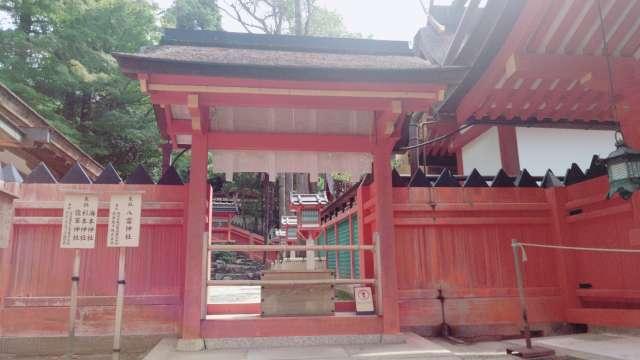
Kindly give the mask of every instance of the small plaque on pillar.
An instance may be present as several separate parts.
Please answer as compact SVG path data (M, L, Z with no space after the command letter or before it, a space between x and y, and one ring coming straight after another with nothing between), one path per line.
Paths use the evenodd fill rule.
M370 287L354 287L354 294L356 309L356 313L359 315L370 315L375 314L375 310L373 302L372 292Z

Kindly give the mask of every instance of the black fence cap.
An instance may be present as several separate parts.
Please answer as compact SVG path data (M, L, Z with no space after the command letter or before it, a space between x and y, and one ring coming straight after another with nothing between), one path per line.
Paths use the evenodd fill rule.
M112 164L113 163L108 163L101 173L96 179L94 183L97 184L119 184L123 182L122 179Z
M92 184L92 181L78 162L76 162L60 180L60 183L69 184Z
M40 162L31 172L28 176L25 177L24 182L27 183L53 184L58 183L55 177L48 168L44 162Z

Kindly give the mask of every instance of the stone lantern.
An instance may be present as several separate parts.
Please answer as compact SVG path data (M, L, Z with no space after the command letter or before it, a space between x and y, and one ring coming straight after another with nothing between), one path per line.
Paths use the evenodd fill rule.
M300 194L292 193L290 197L290 202L291 208L296 214L297 219L298 231L302 238L306 239L307 246L313 246L315 237L317 237L321 229L320 210L329 203L325 193L311 194ZM315 251L306 251L307 270L315 270Z

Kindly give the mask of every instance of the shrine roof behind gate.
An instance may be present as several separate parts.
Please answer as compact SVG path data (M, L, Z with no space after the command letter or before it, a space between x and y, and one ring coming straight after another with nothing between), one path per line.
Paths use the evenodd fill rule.
M304 37L281 35L247 34L212 31L190 31L167 29L160 45L144 48L136 54L114 53L125 73L163 73L218 76L235 76L280 79L313 80L395 81L449 83L458 81L462 74L462 68L442 68L416 55L407 42L363 39Z
M440 67L417 55L407 42L361 39L322 38L201 31L166 30L159 46L145 48L135 54L114 54L124 73L139 80L142 91L148 94L153 104L161 135L176 148L193 147L195 135L206 135L207 150L211 152L216 171L224 173L229 178L238 172L264 172L274 179L277 173L298 172L309 173L313 182L317 174L338 172L349 174L355 179L371 171L373 152L381 144L394 142L407 115L417 111L427 111L434 103L443 99L447 85L460 81L464 71L463 67Z

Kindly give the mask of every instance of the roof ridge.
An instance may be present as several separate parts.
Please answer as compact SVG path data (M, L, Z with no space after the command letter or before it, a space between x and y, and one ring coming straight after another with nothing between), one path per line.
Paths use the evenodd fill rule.
M164 34L159 45L187 45L205 47L215 47L275 50L286 50L300 52L316 52L370 55L393 55L416 56L411 48L408 41L365 39L361 38L349 38L302 36L267 34L256 34L216 31L172 29L164 29Z

